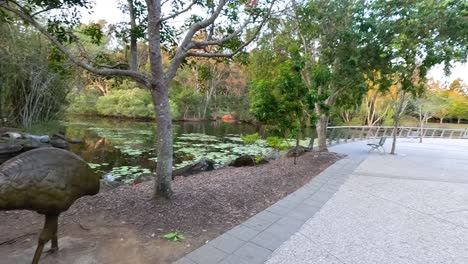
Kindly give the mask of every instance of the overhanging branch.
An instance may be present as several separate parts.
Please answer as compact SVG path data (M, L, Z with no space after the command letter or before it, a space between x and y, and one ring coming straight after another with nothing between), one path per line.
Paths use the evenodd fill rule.
M0 1L0 7L7 11L12 13L20 18L25 22L31 24L35 28L51 42L68 58L75 64L80 67L93 73L100 75L111 76L111 75L129 77L140 83L144 84L145 86L149 86L150 83L148 78L142 74L135 71L118 69L106 68L96 68L83 61L79 59L70 52L64 45L48 32L46 28L41 25L21 6L17 3L15 3L19 9L14 8L8 5L7 1Z

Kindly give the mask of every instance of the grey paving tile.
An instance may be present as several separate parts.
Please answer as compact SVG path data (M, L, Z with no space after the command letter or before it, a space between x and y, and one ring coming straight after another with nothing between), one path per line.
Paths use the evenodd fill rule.
M261 232L241 224L228 231L227 233L239 239L244 241L248 241L255 236Z
M263 211L260 216L255 215L255 216L249 219L243 223L243 225L250 228L258 231L262 231L275 222L282 217L280 216L267 211Z
M301 227L302 226L301 221L297 221L299 222L294 222L291 224L280 224L276 223L271 226L263 232L267 232L275 234L280 240L284 241L288 239L291 235L298 231Z
M292 209L290 208L283 207L277 204L274 204L266 209L266 210L275 214L283 216L289 213Z
M174 264L196 264L196 263L189 259L185 257L182 258L173 263Z
M275 221L282 217L281 216L281 215L276 214L272 212L270 212L266 210L263 211L253 216L252 218L257 218L269 220L269 219L273 219Z
M309 219L312 218L315 213L320 210L321 206L315 206L307 204L302 204L295 210L289 214L287 215L290 217L295 219L304 221L304 222Z
M185 257L187 258L198 264L216 264L228 255L224 252L207 244L205 244L205 245L192 252Z
M279 225L286 225L293 229L299 229L304 223L304 221L302 221L292 218L288 216L286 216L277 221L274 225L278 224Z
M227 233L224 234L220 236L219 236L213 240L208 243L210 245L227 253L231 253L240 248L243 244L247 243L246 242L242 240Z
M307 199L302 203L305 204L317 207L321 207L323 206L325 202L323 201L318 201L312 197Z
M320 190L319 191L311 196L311 199L314 200L321 202L325 202L329 200L334 194L333 192L329 192Z
M219 264L250 264L249 260L246 259L242 257L234 255L229 255L229 256L219 262Z
M263 231L258 235L251 240L250 242L251 242L262 247L270 250L273 251L279 247L286 239L282 239L274 233L273 232Z
M234 252L234 255L241 257L246 260L247 260L249 264L257 264L264 263L268 258L271 255L272 251L257 245L253 243L249 242L244 245L240 248Z
M288 200L283 199L279 201L275 203L275 204L285 208L291 209L292 210L296 208L302 202L296 202L289 200Z

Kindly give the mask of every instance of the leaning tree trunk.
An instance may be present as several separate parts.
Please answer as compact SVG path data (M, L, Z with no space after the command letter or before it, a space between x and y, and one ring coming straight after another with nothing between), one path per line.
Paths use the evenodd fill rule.
M398 104L397 110L394 115L394 119L393 126L394 124L393 133L393 139L392 146L390 154L395 154L396 144L397 135L398 131L399 122L403 109L403 107L405 99L405 93L404 91L400 91L401 93L399 100L400 100Z
M168 94L168 83L163 83L156 87L152 87L152 96L156 114L157 130L157 157L158 159L156 171L156 176L154 182L154 197L161 196L168 198L172 197L173 192L171 184L172 178L173 153L172 138L172 121L170 111L170 106Z
M328 116L325 114L321 114L319 120L316 125L317 136L318 140L318 151L328 151L327 144L326 145L327 134Z

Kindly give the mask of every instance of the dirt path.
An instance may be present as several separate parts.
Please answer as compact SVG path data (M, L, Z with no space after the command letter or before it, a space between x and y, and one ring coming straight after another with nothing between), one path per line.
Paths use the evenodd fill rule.
M268 164L255 167L229 168L203 173L185 178L179 177L174 181L175 197L171 200L151 200L151 182L142 183L137 185L123 187L100 193L96 196L80 198L60 219L59 228L59 253L43 256L41 263L97 263L101 264L134 263L170 263L269 206L306 183L312 178L341 157L335 153L309 153L298 159L298 164L293 166L293 159L287 158L274 161ZM0 212L0 263L29 263L35 248L37 237L43 223L43 217L33 212L25 211ZM174 242L162 238L163 234L178 231L187 237L184 241Z

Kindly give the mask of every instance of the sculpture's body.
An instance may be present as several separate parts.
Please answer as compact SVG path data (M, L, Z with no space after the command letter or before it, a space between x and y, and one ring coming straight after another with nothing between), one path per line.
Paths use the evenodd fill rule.
M21 209L32 210L45 215L45 225L40 235L38 245L32 263L37 264L43 250L44 244L51 240L52 244L51 252L58 250L57 235L57 231L58 217L60 213L67 210L73 203L77 199L83 196L97 194L99 190L99 176L78 156L65 150L54 148L41 148L29 151L8 160L0 166L0 210L14 210Z

